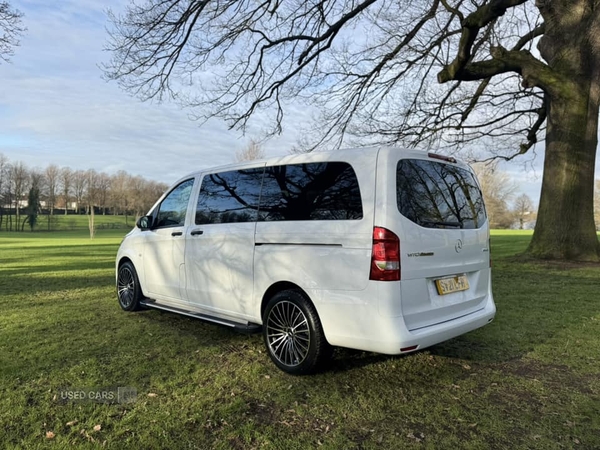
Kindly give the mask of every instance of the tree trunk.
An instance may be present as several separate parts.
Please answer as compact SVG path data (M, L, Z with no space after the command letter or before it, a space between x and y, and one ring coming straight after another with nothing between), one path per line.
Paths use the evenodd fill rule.
M90 239L94 239L96 230L95 227L95 218L94 207L90 205L89 210L90 212L88 216L88 222L90 235Z
M527 252L536 258L588 261L600 261L600 247L594 224L593 206L595 159L596 155L600 90L600 84L594 80L587 87L583 86L577 89L578 93L571 92L562 99L550 99L547 105L548 109L544 168L538 217L533 237Z
M15 216L15 231L19 231L20 213L19 202L18 198L16 201Z

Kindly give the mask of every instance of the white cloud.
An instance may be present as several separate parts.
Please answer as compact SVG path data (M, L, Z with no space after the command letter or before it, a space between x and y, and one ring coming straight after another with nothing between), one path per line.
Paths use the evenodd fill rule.
M106 18L103 11L107 5L119 9L125 2L81 1L71 1L49 4L36 1L26 1L18 7L25 13L26 26L29 30L11 64L0 65L0 82L3 88L0 92L0 151L13 160L20 160L33 167L43 167L50 163L81 169L93 168L110 172L121 169L150 178L169 182L192 170L233 162L235 151L246 145L247 139L230 130L221 122L214 120L201 127L189 119L188 113L171 104L142 103L119 90L115 84L103 82L98 64L109 56L101 51L106 37L104 27ZM265 145L268 156L286 154L297 137L295 129L291 128L283 135ZM296 123L307 114L300 110L292 112ZM256 129L259 125L260 116L253 122Z

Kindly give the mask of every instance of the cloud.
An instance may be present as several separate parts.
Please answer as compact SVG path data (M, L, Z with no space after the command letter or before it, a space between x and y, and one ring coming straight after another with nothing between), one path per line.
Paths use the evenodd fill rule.
M232 162L236 151L244 146L249 139L227 129L224 123L214 120L201 127L189 118L188 112L172 104L143 103L119 90L116 84L103 81L98 64L109 57L102 50L106 38L104 9L108 6L118 10L126 3L88 0L73 0L50 4L38 1L26 1L18 6L24 13L28 31L11 64L0 65L0 82L3 88L0 92L0 151L13 160L20 160L32 167L44 167L50 163L81 169L92 168L110 173L121 169L153 179L170 182L190 171ZM286 154L297 138L298 131L292 127L283 135L267 143L265 149L268 156ZM308 113L294 108L291 115L296 122ZM260 127L261 116L253 120L254 128Z

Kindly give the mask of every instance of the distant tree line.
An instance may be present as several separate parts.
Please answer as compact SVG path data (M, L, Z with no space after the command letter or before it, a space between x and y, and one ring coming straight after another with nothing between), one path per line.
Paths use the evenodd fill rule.
M146 213L153 204L167 188L166 184L147 180L140 176L134 176L122 170L111 175L91 169L85 170L76 170L51 164L44 169L30 168L20 161L12 162L0 152L0 231L23 230L27 224L32 230L36 223L40 224L37 215L44 214L48 216L48 230L55 214L111 214L129 216L140 216Z
M537 210L529 196L523 193L515 198L515 195L518 190L518 185L513 182L508 174L499 169L496 161L490 164L482 163L477 163L473 165L475 171L481 187L491 228L495 229L522 228L532 228L537 218ZM509 204L513 202L512 208Z

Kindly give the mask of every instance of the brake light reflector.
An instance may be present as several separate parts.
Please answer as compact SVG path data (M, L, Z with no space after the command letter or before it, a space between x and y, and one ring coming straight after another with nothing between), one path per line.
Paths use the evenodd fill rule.
M456 163L457 161L454 157L442 155L431 152L429 152L428 155L428 157L441 160L452 163Z
M405 347L400 349L401 352L407 352L412 351L416 349L417 349L418 345L412 345L414 346Z
M373 227L373 234L372 256L371 260L370 280L381 281L397 281L401 279L400 272L400 243L399 239L393 232L381 227Z

